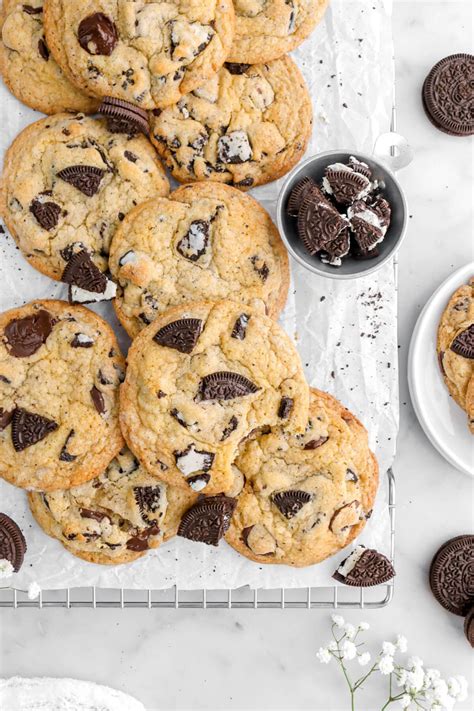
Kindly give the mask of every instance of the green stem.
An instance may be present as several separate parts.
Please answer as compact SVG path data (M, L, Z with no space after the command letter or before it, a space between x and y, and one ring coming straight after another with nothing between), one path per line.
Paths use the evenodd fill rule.
M371 668L368 673L367 673L356 682L354 686L354 690L357 690L373 672L376 668L377 664L377 661Z

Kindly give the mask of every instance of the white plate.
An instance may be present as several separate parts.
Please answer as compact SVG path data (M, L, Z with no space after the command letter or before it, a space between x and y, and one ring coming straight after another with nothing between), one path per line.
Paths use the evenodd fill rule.
M416 324L411 340L408 361L408 381L412 402L419 421L427 436L435 447L446 460L460 470L474 476L474 437L468 429L466 414L450 395L442 377L437 358L436 345L438 325L442 314L453 292L462 285L467 283L470 277L474 276L474 261L454 272L436 290L423 309Z

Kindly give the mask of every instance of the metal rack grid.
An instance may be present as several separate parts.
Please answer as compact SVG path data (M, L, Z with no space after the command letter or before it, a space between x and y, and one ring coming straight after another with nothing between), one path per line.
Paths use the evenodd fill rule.
M372 609L384 607L390 603L393 597L394 589L393 580L384 585L368 589L336 586L292 589L281 588L274 590L252 589L247 586L239 589L182 591L175 586L167 590L150 590L102 589L94 587L68 589L56 591L42 591L37 600L29 600L25 592L9 588L0 589L0 608L63 608L67 609L84 608L138 608L153 609L157 608L180 609L334 609ZM393 471L389 469L387 473L389 492L388 504L390 523L390 560L394 561L395 527L395 479Z

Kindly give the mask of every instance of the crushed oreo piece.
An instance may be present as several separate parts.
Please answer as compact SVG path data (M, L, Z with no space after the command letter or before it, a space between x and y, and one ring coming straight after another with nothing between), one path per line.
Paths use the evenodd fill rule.
M199 319L188 318L174 321L167 324L158 330L153 339L158 344L161 346L175 349L182 353L188 354L192 352L202 331L203 322Z
M307 442L304 447L304 450L313 450L321 446L327 442L329 438L328 436L322 436L317 439L314 439Z
M96 293L104 293L107 286L107 278L94 263L86 249L73 255L66 266L62 276L62 282L76 286L86 291Z
M59 205L51 201L44 201L41 197L35 198L31 203L29 209L41 227L47 231L51 231L57 226L61 210Z
M209 222L202 220L196 220L191 223L187 232L179 241L176 246L177 251L185 258L193 262L198 261L200 257L206 253L207 247L209 242L210 226Z
M252 156L252 150L246 131L238 130L220 137L218 141L218 160L225 164L240 164L251 160Z
M244 376L238 373L227 371L219 371L203 377L200 383L196 401L224 400L228 400L256 393L260 389L253 382Z
M251 65L250 64L230 62L226 62L224 65L227 70L228 70L230 74L235 75L241 75L245 73L249 69Z
M450 346L450 350L459 355L467 359L474 359L474 324L471 324L468 328L464 330L455 337Z
M178 530L178 535L193 541L204 543L208 545L218 546L220 541L228 530L237 502L238 501L234 498L221 495L204 498L195 503L182 517Z
M59 457L61 461L69 462L73 462L77 459L77 455L70 454L67 450L68 445L71 439L75 436L75 432L72 428L66 438L65 442L61 450Z
M247 326L250 319L249 315L242 313L238 318L235 323L230 337L240 340L244 340L246 335Z
M30 412L22 408L15 408L12 415L12 440L13 446L16 452L20 452L33 445L43 440L45 437L58 428L58 424L52 420L38 414Z
M374 549L368 549L359 544L354 550L341 564L337 569L333 575L334 579L348 586L365 587L369 587L386 583L395 576L395 571L392 564L388 558Z
M224 428L220 441L222 441L221 442L226 440L237 428L238 424L238 419L235 415L230 418L228 425Z
M294 400L289 397L285 396L281 398L278 411L278 417L282 419L287 419L292 411L294 404Z
M94 344L94 339L87 335L82 333L76 333L71 343L72 348L91 348Z
M215 453L197 449L192 442L185 450L174 452L175 461L177 467L186 478L191 475L201 472L207 473L212 467L215 457Z
M13 411L9 411L2 408L0 408L0 432L4 430L10 423L12 419Z
M198 492L202 491L207 486L209 482L211 477L208 473L204 473L196 475L190 477L186 480L188 485L193 491Z
M289 490L287 491L279 492L271 496L272 501L285 518L290 519L297 515L304 505L308 503L312 500L312 496L309 492L298 490Z
M99 190L100 184L105 174L105 171L95 166L81 165L75 165L65 168L57 173L57 177L70 184L82 193L88 197L94 196Z

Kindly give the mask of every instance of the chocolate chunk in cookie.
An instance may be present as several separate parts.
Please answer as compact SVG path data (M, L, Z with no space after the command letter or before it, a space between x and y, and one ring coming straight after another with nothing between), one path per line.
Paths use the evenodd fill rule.
M281 398L278 411L278 417L282 419L287 419L292 411L294 404L294 400L289 397L285 396Z
M244 376L238 373L225 371L220 371L205 376L200 382L198 394L196 398L197 401L224 400L228 400L256 393L260 389L253 382Z
M45 342L52 331L55 321L51 314L43 308L34 315L10 321L4 330L7 349L11 355L20 358L28 357L36 353Z
M12 420L12 440L13 446L16 452L20 452L29 447L41 441L58 428L57 423L39 414L30 412L22 408L17 408L13 411Z
M197 319L181 319L170 323L160 329L155 335L153 339L159 345L177 350L182 353L188 354L192 352L201 334L203 325L201 320Z
M182 518L178 531L178 535L193 541L200 542L210 545L217 546L229 528L231 519L236 505L236 499L222 495L205 498L199 501L186 512Z
M100 414L104 414L106 410L104 398L102 392L94 385L91 390L90 393L92 401L96 410Z
M80 45L83 49L91 55L97 55L110 56L117 45L118 39L117 29L112 19L103 13L99 12L90 15L83 19L79 24L77 37Z
M18 572L22 566L27 547L25 537L17 524L9 516L4 513L0 513L0 559L8 561L12 566L14 572Z

